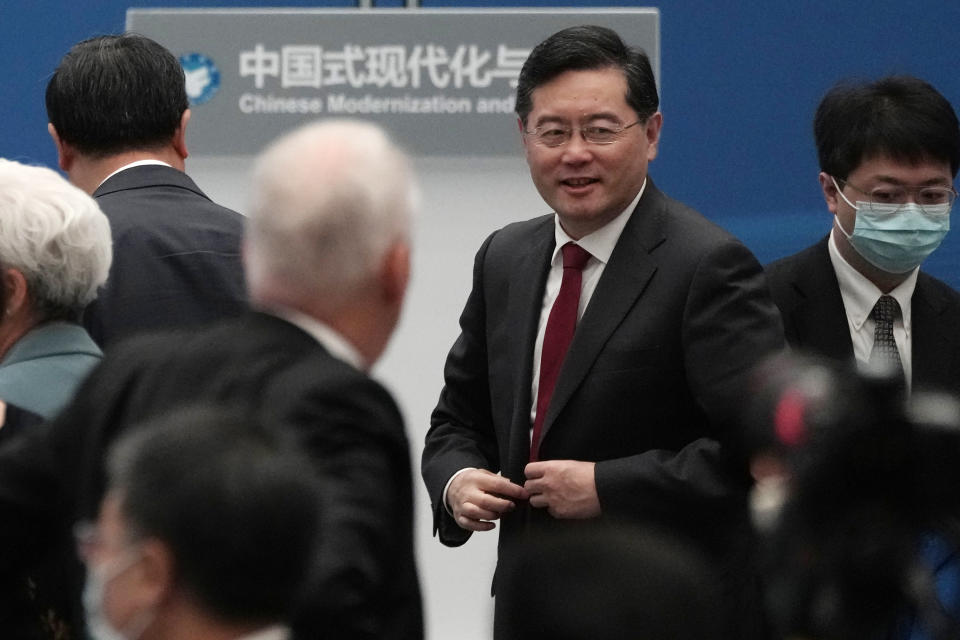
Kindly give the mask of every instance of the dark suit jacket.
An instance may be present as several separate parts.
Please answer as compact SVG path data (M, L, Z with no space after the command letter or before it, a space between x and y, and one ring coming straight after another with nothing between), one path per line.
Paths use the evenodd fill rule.
M412 486L408 446L400 413L388 392L371 378L330 355L313 338L295 326L268 314L253 313L200 330L148 334L118 344L79 390L74 401L52 422L0 450L0 576L36 553L64 542L74 521L94 518L104 490L103 454L121 431L180 404L200 402L226 403L292 427L304 441L329 492L322 513L317 575L298 613L296 625L303 638L421 639L421 603L413 553Z
M185 173L167 166L147 165L127 169L111 177L92 194L110 221L114 245L113 261L106 285L84 313L83 324L94 339L102 347L132 332L197 324L239 314L247 308L240 254L244 216L212 202Z
M839 360L852 361L854 354L845 310L836 275L829 257L828 237L798 253L773 262L765 269L773 298L782 313L787 341L794 349ZM914 388L938 388L960 394L960 339L956 330L960 325L960 294L944 283L921 271L911 300L912 316L912 363Z
M648 180L646 190L621 236L578 327L558 378L544 426L540 458L596 461L595 480L603 514L596 523L553 520L545 511L522 507L502 518L497 576L508 562L511 542L536 526L552 528L598 525L619 521L666 523L722 555L744 543L746 472L726 455L735 436L727 420L743 393L746 374L760 359L783 346L781 320L768 296L760 265L740 242L687 207L665 196ZM432 417L422 461L422 473L433 503L435 530L444 544L460 545L471 535L457 526L442 504L443 487L454 472L465 467L486 468L522 484L529 451L532 356L554 237L553 215L507 226L491 235L480 249L475 260L473 287L460 321L462 331L447 358L444 389Z

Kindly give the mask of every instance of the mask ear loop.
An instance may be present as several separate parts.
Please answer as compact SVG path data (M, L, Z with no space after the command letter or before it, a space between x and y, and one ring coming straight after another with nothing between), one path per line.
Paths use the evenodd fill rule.
M830 177L834 185L837 190L838 195L851 207L856 211L859 211L859 207L858 207L847 198L833 176Z
M837 194L852 208L859 213L860 208L848 200L837 183L835 178L831 175L831 179L837 191ZM852 242L852 234L847 232L835 214L836 225L847 239L847 240Z

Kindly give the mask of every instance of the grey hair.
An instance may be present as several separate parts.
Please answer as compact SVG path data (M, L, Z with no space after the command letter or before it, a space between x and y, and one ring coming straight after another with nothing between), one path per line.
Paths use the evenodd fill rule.
M36 312L45 318L74 315L95 298L99 287L106 281L112 258L112 242L109 222L93 198L49 168L30 166L0 158L0 266L19 270L26 280L30 299Z
M260 155L254 166L246 252L247 277L252 299L269 287L293 288L302 295L321 296L329 304L334 304L376 272L386 252L395 242L408 239L410 221L419 198L407 157L376 124L355 120L336 119L306 124L279 138Z

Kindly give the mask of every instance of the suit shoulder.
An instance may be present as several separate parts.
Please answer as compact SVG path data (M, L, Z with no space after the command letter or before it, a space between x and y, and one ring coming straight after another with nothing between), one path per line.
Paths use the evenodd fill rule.
M488 236L488 240L492 246L511 245L515 242L521 241L525 241L548 228L552 231L554 223L554 214L546 214L535 218L511 223L495 231Z
M826 239L795 253L778 259L767 264L764 268L768 284L775 300L782 309L785 301L797 287L804 288L836 287L832 264L830 262Z
M202 224L205 230L234 235L242 233L244 224L244 215L216 203L195 191L173 184L156 184L125 190L109 192L96 196L96 200L109 220L114 236L135 233L148 233L152 230L169 226L180 226L196 221Z
M933 302L937 302L948 311L955 313L960 313L960 292L941 280L923 271L919 271L916 292L925 296Z
M681 237L682 241L696 251L701 252L708 249L727 244L743 245L742 241L733 234L710 219L694 208L661 192L657 192L657 196L661 199L659 206L663 208L669 237Z
M813 262L818 261L823 258L823 251L822 242L818 242L793 254L779 258L764 266L768 273L791 273L808 265Z

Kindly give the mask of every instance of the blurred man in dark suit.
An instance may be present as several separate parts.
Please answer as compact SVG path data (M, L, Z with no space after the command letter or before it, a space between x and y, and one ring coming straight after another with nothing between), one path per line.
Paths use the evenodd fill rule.
M46 98L49 131L57 147L60 166L72 182L95 197L110 221L114 243L114 258L107 285L85 313L84 325L101 347L138 330L195 324L242 313L246 301L240 257L242 215L213 203L185 173L186 130L190 117L183 70L176 58L158 43L136 34L95 37L77 44L64 56L47 85Z
M328 121L304 126L279 140L258 157L253 179L253 199L245 247L247 281L255 311L204 328L145 334L117 344L58 418L47 427L0 450L0 571L68 529L74 521L94 518L104 491L103 457L107 446L126 428L185 403L212 402L236 408L256 419L288 425L305 446L328 493L324 529L312 577L292 622L298 637L417 640L422 637L421 602L413 548L413 505L409 449L400 412L391 395L366 372L382 354L399 318L409 274L409 220L415 205L415 189L406 158L375 125L353 121Z
M131 430L112 446L108 458L108 488L97 521L77 524L78 551L88 567L84 604L94 638L136 638L140 640L287 640L286 622L308 570L321 520L319 487L302 452L281 431L237 413L200 406L177 411Z

